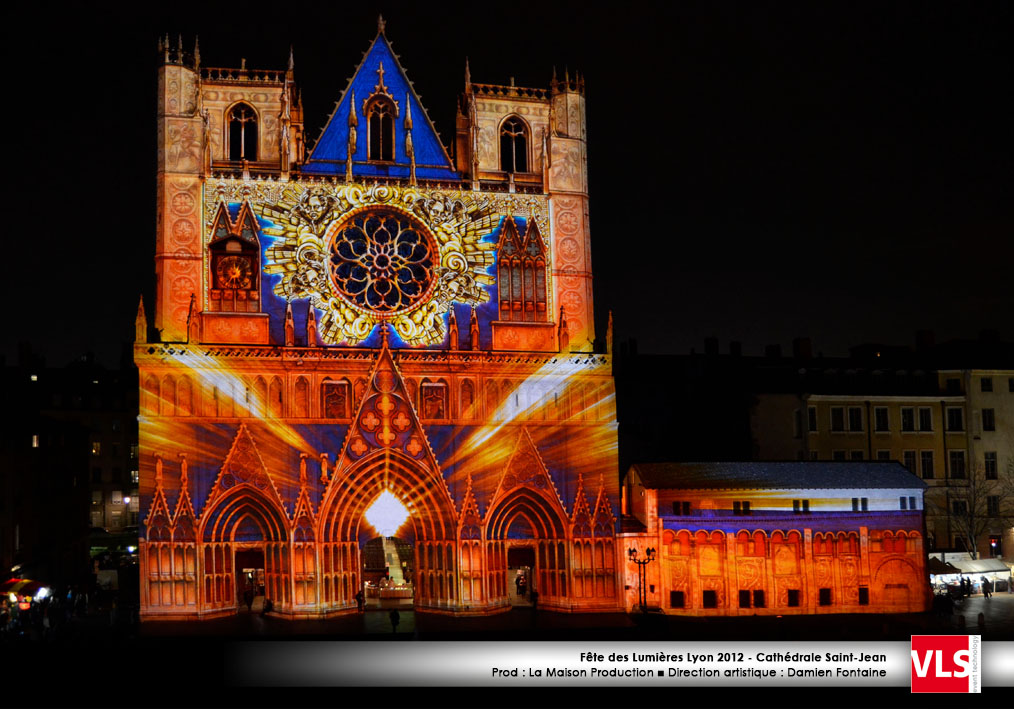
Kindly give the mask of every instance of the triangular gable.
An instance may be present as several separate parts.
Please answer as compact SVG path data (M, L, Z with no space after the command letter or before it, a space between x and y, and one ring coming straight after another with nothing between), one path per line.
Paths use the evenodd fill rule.
M259 247L260 242L258 236L259 226L249 202L245 201L239 206L235 219L233 219L229 208L224 202L220 202L213 223L211 231L211 244L230 238L238 238L247 243Z
M574 537L583 537L592 536L592 516L584 486L583 479L583 475L579 474L577 488L571 520L574 526Z
M446 491L446 485L440 473L440 468L415 409L403 378L394 361L387 343L386 324L382 324L382 347L368 381L366 390L361 397L356 415L348 431L330 484L335 485L355 463L377 450L396 451L420 463L434 474Z
M564 521L568 518L562 499L544 461L527 428L522 427L515 444L514 450L510 456L489 506L491 510L501 498L517 487L524 486L536 491L555 507Z
M604 479L600 473L598 496L595 503L594 522L594 536L613 536L615 532L615 527L616 519L604 487Z
M282 499L261 457L254 441L245 423L241 424L229 451L205 501L202 515L213 507L218 498L237 486L247 484L260 491L276 504L278 509L283 516L287 517Z
M174 541L193 541L196 537L196 526L197 518L192 501L189 488L188 464L185 454L180 454L180 491L173 516Z
M378 32L343 93L302 169L303 173L346 175L350 110L354 110L357 121L357 137L352 169L354 177L410 177L411 158L406 154L406 116L411 115L412 127L411 133L416 165L416 174L419 179L455 180L460 179L429 117L383 32ZM383 68L383 86L398 106L398 114L394 121L395 147L393 163L368 163L369 145L367 119L363 112L364 103L378 88L381 64ZM353 95L357 105L353 106Z
M151 503L143 521L145 528L145 539L150 542L168 542L171 538L172 517L169 511L169 506L165 494L163 484L163 462L161 456L155 455L155 487Z
M474 493L471 474L467 475L466 490L462 505L461 517L459 525L459 539L481 539L482 520Z
M300 520L306 518L310 523L309 527L311 530L316 528L316 515L310 498L307 465L309 456L301 453L300 458L299 487L299 491L295 505L292 518L296 525L299 526Z

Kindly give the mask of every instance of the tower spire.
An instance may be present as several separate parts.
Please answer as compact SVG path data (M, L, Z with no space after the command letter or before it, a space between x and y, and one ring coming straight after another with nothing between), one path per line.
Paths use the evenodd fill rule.
M294 70L294 52L293 45L290 44L290 52L288 60L287 70L291 72Z
M565 314L565 308L561 305L560 312L559 337L559 349L562 354L566 354L569 350L569 331Z
M347 155L346 164L346 181L351 182L353 178L352 173L352 168L353 156L356 150L357 135L356 128L358 124L358 117L356 113L354 88L351 92L351 100L349 106L348 129Z
M384 35L385 33L386 21L383 19L382 14L378 14L378 21L377 25L378 29L378 35Z
M286 306L284 325L284 342L286 347L292 347L295 345L294 324L294 318L292 310L291 300Z
M466 92L471 90L471 82L469 62L468 58L466 55L465 66L465 88Z
M416 165L412 135L412 126L411 103L409 93L406 91L406 114L404 123L404 127L406 132L405 141L405 149L406 153L410 159L410 179L409 184L414 187L417 183L416 174Z
M199 40L199 36L195 35L194 62L195 60L195 70L199 71L200 67L200 59Z
M138 309L135 321L135 343L140 344L146 344L147 340L147 324L143 301L143 294L139 299Z
M309 302L306 320L306 343L307 347L314 347L318 346L317 335L317 330L315 318L315 310L312 302Z
M188 466L186 453L179 453L178 456L180 460L180 483L181 495L188 490L189 483L188 472Z
M454 350L459 349L459 342L458 344L459 333L458 326L454 309L452 304L449 310L448 327L448 342L447 346L449 350Z
M471 348L474 352L480 349L479 327L477 313L473 303L471 310L470 319L470 332Z

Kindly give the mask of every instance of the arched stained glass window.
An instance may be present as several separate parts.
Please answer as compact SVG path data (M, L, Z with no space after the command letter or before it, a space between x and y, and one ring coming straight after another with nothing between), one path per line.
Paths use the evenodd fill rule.
M243 160L253 161L257 160L258 133L257 122L257 114L251 106L245 103L239 103L232 107L229 112L226 120L228 128L229 142L229 155L228 159L236 161Z
M383 97L375 97L366 106L366 116L368 121L369 143L369 161L394 161L394 120L396 112L395 107L391 101Z
M546 322L547 316L546 259L541 237L535 222L530 219L524 237L520 236L514 218L509 218L504 225L498 249L498 284L500 299L500 321L513 321Z
M501 124L500 133L500 170L509 173L524 173L529 171L528 164L528 147L530 143L529 132L527 125L522 119L516 116L510 116Z

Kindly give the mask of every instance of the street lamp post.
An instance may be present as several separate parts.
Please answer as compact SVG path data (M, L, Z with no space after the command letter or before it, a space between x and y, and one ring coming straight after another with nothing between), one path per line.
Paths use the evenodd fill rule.
M656 552L654 548L647 548L644 558L638 558L636 549L631 547L628 551L628 557L630 561L638 565L639 575L639 598L640 608L643 613L647 611L645 584L646 576L646 565L654 560Z

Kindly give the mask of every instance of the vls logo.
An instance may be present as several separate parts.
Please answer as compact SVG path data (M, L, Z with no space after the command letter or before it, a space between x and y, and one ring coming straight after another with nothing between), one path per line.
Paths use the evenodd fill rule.
M911 653L912 661L911 680L912 692L959 693L981 693L981 638L977 635L917 635L911 637Z

